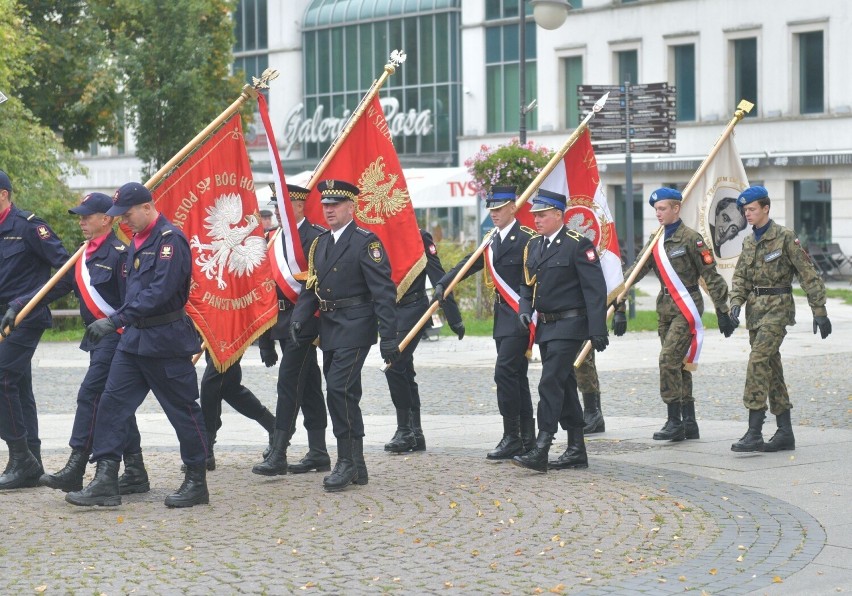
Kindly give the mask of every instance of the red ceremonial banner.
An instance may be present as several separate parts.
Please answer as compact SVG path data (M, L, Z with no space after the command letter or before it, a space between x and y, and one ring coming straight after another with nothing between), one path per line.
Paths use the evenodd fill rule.
M341 180L357 185L360 191L356 204L355 218L358 225L375 233L382 241L392 267L392 278L397 287L397 299L401 297L425 266L426 260L422 241L407 186L378 97L374 98L323 172L323 179ZM310 221L321 223L325 221L318 191L313 188L305 206L306 215Z
M238 359L252 342L276 321L278 311L277 296L270 266L239 114L235 114L152 192L158 210L182 230L189 241L193 260L193 271L187 310L200 332L217 369L222 372Z

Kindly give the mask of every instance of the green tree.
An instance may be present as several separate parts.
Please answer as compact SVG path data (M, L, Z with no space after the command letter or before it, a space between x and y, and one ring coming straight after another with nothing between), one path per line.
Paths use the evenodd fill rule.
M27 12L27 24L38 32L40 42L28 53L33 75L28 85L21 92L22 101L43 123L51 128L63 141L64 145L73 150L85 150L94 141L112 145L118 142L123 131L119 117L121 104L117 83L118 73L112 56L107 33L89 9L85 0L22 0Z
M27 24L22 10L13 0L0 0L0 45L3 55L0 65L0 89L9 99L0 105L0 168L9 174L14 187L13 200L17 206L34 212L49 223L58 233L68 248L75 247L82 238L75 219L68 215L67 209L75 203L75 197L63 181L64 177L77 172L77 165L72 156L48 127L43 126L21 100L21 91L34 75L28 59L39 43L37 35Z
M234 25L231 17L235 4L234 0L182 0L178 2L164 2L160 0L90 0L93 11L109 24L117 63L123 75L123 94L128 119L136 129L136 154L145 164L145 173L148 177L162 166L239 95L243 80L229 73L234 41Z

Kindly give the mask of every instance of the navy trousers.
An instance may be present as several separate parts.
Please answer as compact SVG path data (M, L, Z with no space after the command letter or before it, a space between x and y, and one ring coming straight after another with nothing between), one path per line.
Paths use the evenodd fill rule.
M556 433L560 423L563 429L584 427L583 413L579 399L573 363L582 344L580 340L567 340L552 340L539 344L542 361L542 372L539 384L538 425L540 430Z
M245 417L255 420L260 420L266 410L264 406L251 390L242 385L241 359L234 363L223 374L218 371L208 353L206 357L207 364L201 380L200 397L200 403L207 431L215 434L221 426L221 420L222 402L224 401Z
M310 340L296 343L288 338L279 341L282 352L277 385L276 428L283 430L294 429L299 409L302 410L304 427L308 430L326 430L328 417L322 389L322 377L317 361L317 348Z
M362 395L361 372L369 350L369 346L323 351L323 370L326 381L327 403L335 437L339 439L364 438L364 425L359 403Z
M414 353L423 335L419 334L405 347L400 356L385 372L390 393L395 408L403 410L420 409L419 389L415 379L416 375L413 358ZM407 334L409 330L397 332L397 340L401 341Z
M495 338L497 353L494 378L497 390L498 410L503 417L514 417L521 416L527 418L532 418L533 414L531 395L528 378L528 361L526 355L529 339L525 336L510 336Z
M44 329L20 327L0 343L0 437L7 442L26 438L31 450L40 447L36 404L32 388L31 361Z

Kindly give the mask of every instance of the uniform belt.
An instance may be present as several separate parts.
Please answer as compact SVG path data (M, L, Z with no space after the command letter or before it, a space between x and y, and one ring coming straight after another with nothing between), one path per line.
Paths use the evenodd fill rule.
M578 308L576 309L571 309L564 311L552 313L538 313L538 322L543 323L548 323L553 322L567 318L585 316L587 312L585 308Z
M185 308L178 309L179 310L164 314L140 319L133 323L132 326L138 329L143 329L166 324L180 320L186 315Z
M685 287L688 292L694 292L699 290L699 285L695 284L697 285L685 286ZM669 290L667 286L663 286L662 290L664 294L668 295L670 294Z
M402 297L398 303L398 306L402 306L413 303L421 299L426 297L426 291L419 291L411 294L407 294Z
M319 299L319 311L330 311L367 303L371 301L371 297L368 293L363 295L331 301L332 300L327 300Z
M777 295L788 294L792 293L792 287L756 287L751 290L756 296L769 295Z
M294 308L295 304L290 301L286 299L278 299L278 311L286 311Z

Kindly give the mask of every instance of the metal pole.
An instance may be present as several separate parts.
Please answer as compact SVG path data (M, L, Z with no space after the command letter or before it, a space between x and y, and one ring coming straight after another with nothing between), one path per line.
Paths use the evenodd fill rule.
M519 118L519 140L521 144L525 144L527 135L526 122L526 113L525 109L526 103L525 72L526 68L525 41L525 0L518 0L519 22L519 93L520 97Z
M624 83L624 91L625 105L624 109L625 119L625 166L626 170L625 189L626 211L626 249L627 253L626 258L627 263L633 263L635 252L635 244L633 188L633 174L632 167L630 117L630 95L631 85L629 78ZM631 289L628 310L629 319L635 319L635 291Z

